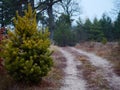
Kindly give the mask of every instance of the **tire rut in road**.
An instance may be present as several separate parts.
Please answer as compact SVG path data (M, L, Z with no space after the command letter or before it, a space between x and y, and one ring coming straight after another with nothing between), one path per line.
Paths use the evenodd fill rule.
M92 65L90 61L88 60L89 58L87 56L79 54L79 53L73 50L69 47L70 48L66 48L67 51L71 53L75 56L77 60L82 62L82 64L80 68L78 68L78 70L82 69L83 73L84 78L83 76L83 78L87 81L87 86L88 90L111 90L112 89L109 85L108 81L100 74L99 73L99 68L95 67L97 66Z
M77 49L73 47L70 47L68 48L74 51L75 51L81 55L84 55L88 57L87 61L88 59L89 61L92 65L93 65L98 68L101 68L97 71L98 73L98 74L102 75L104 78L105 79L109 82L110 88L113 90L120 90L120 77L118 76L113 72L112 65L110 62L107 62L109 61L96 55L92 53L89 53L79 49Z
M83 73L77 70L77 66L80 66L81 64L80 60L79 62L76 61L74 56L70 53L68 52L63 48L58 48L59 50L63 55L66 59L67 61L66 62L66 66L65 70L64 70L66 75L65 76L63 80L64 87L63 85L61 88L61 90L87 90L86 87L86 81L81 77L83 77L82 74L80 74L81 73ZM78 74L78 72L79 73L79 77Z

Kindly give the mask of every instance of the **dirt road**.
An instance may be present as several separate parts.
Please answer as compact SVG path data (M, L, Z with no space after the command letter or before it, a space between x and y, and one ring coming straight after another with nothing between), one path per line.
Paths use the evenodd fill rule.
M115 74L112 69L112 64L105 59L98 56L94 54L89 52L89 53L80 49L77 49L73 47L56 47L63 55L66 59L66 67L64 68L65 76L62 81L63 85L61 88L61 90L120 90L120 77Z
M86 86L86 82L81 78L80 79L80 75L82 77L83 76L79 74L79 78L78 75L77 65L81 65L81 63L77 61L75 61L76 58L70 53L61 48L59 48L59 51L63 54L67 61L66 64L67 65L65 69L64 70L66 75L65 76L64 81L63 79L64 86L60 88L62 89L60 90L87 90L84 88L86 88L85 84Z

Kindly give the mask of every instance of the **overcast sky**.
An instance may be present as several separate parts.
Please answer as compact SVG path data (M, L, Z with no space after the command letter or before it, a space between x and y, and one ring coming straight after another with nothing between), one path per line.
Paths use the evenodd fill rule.
M73 1L78 1L79 4L82 11L82 14L75 17L73 18L78 19L76 18L81 17L84 21L86 18L90 18L92 21L94 17L97 17L99 19L102 17L103 13L107 13L110 17L112 16L110 12L111 12L114 7L114 1L116 0L75 0ZM37 1L39 0L34 0Z
M114 7L114 3L112 2L115 0L78 0L79 3L80 1L80 5L82 10L82 14L81 15L82 19L88 18L92 19L96 16L98 19L101 18L101 17L103 13L107 13L108 15L112 14L110 13Z

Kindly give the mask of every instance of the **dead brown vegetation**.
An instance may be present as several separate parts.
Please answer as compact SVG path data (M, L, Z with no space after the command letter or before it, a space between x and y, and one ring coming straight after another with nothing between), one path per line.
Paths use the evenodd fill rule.
M108 60L112 63L113 63L113 66L114 70L116 73L117 74L120 76L120 45L116 42L109 42L105 44L100 43L96 42L86 42L78 44L74 47L79 48L85 50L89 52L92 52L97 54L97 55L107 59Z

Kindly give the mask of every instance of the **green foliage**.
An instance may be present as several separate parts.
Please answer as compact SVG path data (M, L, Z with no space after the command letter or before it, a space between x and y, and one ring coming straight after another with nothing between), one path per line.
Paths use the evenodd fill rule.
M90 32L89 32L91 29L92 23L88 17L85 22L83 28L84 26L84 32L86 32L86 40L89 41L90 36Z
M0 4L0 8L2 8L2 10L0 10L1 12L0 13L3 13L0 15L0 19L3 19L3 21L0 21L0 23L4 23L6 25L11 24L14 16L15 16L16 12L15 14L16 10L18 10L20 15L23 15L23 12L27 7L28 2L31 2L31 3L33 6L32 2L33 2L35 1L33 0L28 0L30 1L27 0L1 0L2 4L1 6ZM21 6L24 4L24 7Z
M83 41L92 41L103 42L105 37L107 40L108 41L118 41L120 38L120 14L119 12L117 19L114 21L116 22L112 22L111 18L108 16L104 14L103 13L103 17L99 20L96 18L95 17L92 23L91 21L88 17L88 20L87 18L84 24L81 20L79 20L77 22L77 26L74 28L76 33L77 40L78 42Z
M84 24L80 18L79 19L77 22L77 26L73 28L75 32L76 40L78 42L86 41L88 38L88 34L86 29L85 31Z
M0 22L0 23L4 23L5 25L10 24L11 21L15 14L16 9L17 11L18 3L17 5L18 1L16 0L2 0L2 6L1 7L3 11L1 15L0 14L0 18L3 18L1 19L5 18L4 19L4 20ZM1 16L3 15L4 17ZM8 9L8 7L9 7L9 8Z
M120 38L120 13L119 13L117 18L115 22L112 22L112 21L110 17L104 14L103 13L103 17L99 20L95 17L93 21L93 23L88 17L85 21L85 22L84 24L80 18L77 22L77 26L71 28L70 24L71 20L70 20L69 16L61 15L58 21L57 22L56 27L57 25L57 30L55 32L55 39L54 39L57 43L59 46L59 43L64 43L68 45L72 42L72 43L87 41L93 41L102 42L104 44L108 41L118 41Z
M91 37L90 38L94 40L95 41L96 41L100 42L104 36L103 32L101 30L101 26L99 20L96 19L98 18L94 18L94 19L91 30L90 31Z
M104 36L101 42L103 43L101 44L106 44L107 42L107 40Z
M115 27L114 25L115 29L114 27L115 31L114 29L114 35L116 40L120 40L120 11L117 18L117 20L115 22Z
M0 54L4 59L5 61L5 67L8 72L14 79L18 81L22 81L27 83L34 82L39 82L44 75L45 77L50 70L53 63L51 56L50 58L51 52L49 51L50 41L48 38L49 36L49 32L46 30L43 32L37 30L36 18L36 14L35 11L33 12L31 7L32 6L28 5L28 9L29 10L25 11L25 16L22 17L17 14L16 18L14 21L15 26L15 30L13 32L9 31L8 33L9 39L5 40L4 39L3 46L1 46L2 50L2 51Z
M84 25L84 28L87 33L87 36L85 37L89 38L86 40L90 41L93 40L91 41L96 41L100 42L102 39L104 35L102 31L101 30L100 22L96 19L98 18L94 18L93 24L88 18L86 21Z
M61 28L56 30L54 34L54 39L56 44L60 46L64 46L68 45L73 46L75 43L75 36L74 32L73 32L67 27L64 26L62 27Z
M71 21L69 16L64 14L62 15L61 15L59 19L56 23L57 25L56 30L54 34L54 39L56 44L60 46L64 46L68 45L73 46L75 43L75 34L71 29Z
M104 14L103 13L103 17L100 19L101 29L101 30L106 38L107 38L108 41L113 41L114 37L114 32L113 34L114 29L113 31L113 26L111 18L107 16Z

